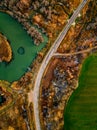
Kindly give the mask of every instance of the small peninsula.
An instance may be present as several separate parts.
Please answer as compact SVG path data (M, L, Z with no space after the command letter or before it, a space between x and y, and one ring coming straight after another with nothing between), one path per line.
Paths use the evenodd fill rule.
M0 33L0 62L5 61L6 62L10 62L10 61L12 58L12 52L10 44L6 38L5 36Z

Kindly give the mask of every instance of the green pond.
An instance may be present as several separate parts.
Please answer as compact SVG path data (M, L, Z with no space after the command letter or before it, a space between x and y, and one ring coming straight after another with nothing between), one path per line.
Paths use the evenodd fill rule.
M27 70L27 68L33 61L37 55L37 51L38 53L46 44L48 40L48 38L44 35L43 34L44 40L45 41L38 46L34 45L34 43L32 39L23 28L23 26L17 21L13 18L7 14L6 13L0 12L0 32L2 32L7 38L10 42L11 47L13 52L13 57L12 61L8 64L3 62L4 63L0 63L0 80L6 80L10 82L12 82L19 79Z

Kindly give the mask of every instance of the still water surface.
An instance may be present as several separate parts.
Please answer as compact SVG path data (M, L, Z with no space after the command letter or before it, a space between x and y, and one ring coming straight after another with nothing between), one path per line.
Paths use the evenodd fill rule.
M0 12L0 32L2 32L7 38L10 42L11 47L13 52L13 59L9 64L2 62L4 63L0 63L0 80L6 80L10 82L17 80L24 74L27 69L28 66L32 63L35 58L37 54L37 52L39 52L46 44L48 40L48 38L44 35L43 34L44 40L44 42L38 46L35 46L33 40L31 38L26 32L21 25L17 21L7 14L2 12ZM18 52L20 51L19 50L24 52L22 54ZM19 49L24 48L21 50Z

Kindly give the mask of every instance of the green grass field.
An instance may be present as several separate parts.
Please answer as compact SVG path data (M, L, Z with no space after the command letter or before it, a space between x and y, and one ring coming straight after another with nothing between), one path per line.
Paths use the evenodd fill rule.
M92 54L87 58L83 64L83 65L79 79L79 85L78 87L72 95L69 100L67 104L67 106L64 112L64 130L97 130L97 54Z

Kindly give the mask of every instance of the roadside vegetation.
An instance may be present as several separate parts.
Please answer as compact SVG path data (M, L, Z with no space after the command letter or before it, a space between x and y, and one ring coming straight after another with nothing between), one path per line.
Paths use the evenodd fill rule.
M65 109L69 99L72 94L78 86L78 81L80 72L83 62L90 54L95 52L97 49L92 49L97 46L97 36L96 32L97 28L97 23L96 18L97 20L97 14L94 10L94 6L96 10L97 4L96 6L95 1L89 1L86 5L82 10L75 22L71 27L61 44L57 51L57 54L61 54L52 58L46 69L42 79L40 91L40 111L41 123L43 127L43 129L49 129L53 130L56 126L56 130L60 130L64 129L63 127L66 123L65 124L64 117L64 109ZM92 18L92 12L90 16L89 14L89 10L90 12L94 11L94 14ZM69 129L70 123L66 124L69 125L67 129L65 130L69 130ZM72 54L68 56L64 55L66 54ZM70 130L79 130L77 129L72 129L72 127ZM85 51L85 50L91 50L86 52ZM78 54L77 55L78 52L82 52ZM90 9L90 5L92 6ZM76 54L72 55L74 53Z

